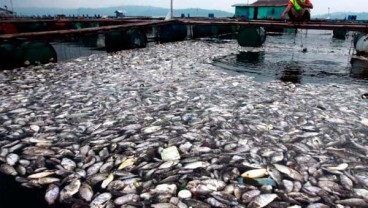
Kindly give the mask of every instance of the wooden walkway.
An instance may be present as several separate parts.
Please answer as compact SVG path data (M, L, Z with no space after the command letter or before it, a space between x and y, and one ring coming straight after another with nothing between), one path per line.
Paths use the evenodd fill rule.
M338 29L350 31L356 31L368 33L368 23L366 22L359 24L356 22L346 22L342 21L338 22L324 21L313 21L306 23L294 23L282 21L260 20L245 20L226 18L176 18L176 19L167 21L163 20L142 18L143 19L130 19L86 20L79 20L82 22L113 22L118 25L102 26L98 27L77 29L61 30L52 31L32 32L9 34L0 35L0 40L3 40L17 38L52 38L56 36L64 36L81 34L104 33L111 31L128 30L126 29L134 28L158 26L172 24L201 25L224 25L233 26L256 27L279 28L296 28L305 29L328 30L334 30ZM1 23L21 22L21 20L6 20L0 22ZM49 21L78 22L78 20L71 20L44 20ZM24 20L24 22L42 21L40 20Z

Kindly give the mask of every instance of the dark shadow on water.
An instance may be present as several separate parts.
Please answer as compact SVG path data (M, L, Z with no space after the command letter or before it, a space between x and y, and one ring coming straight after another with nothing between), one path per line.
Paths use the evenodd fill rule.
M30 189L23 187L17 182L14 179L14 177L5 175L0 172L0 208L24 208L28 207L41 208L45 208L50 207L45 203L44 197L45 189Z
M297 84L297 83L299 84L301 83L302 71L301 66L295 63L293 63L289 65L285 67L285 68L282 72L280 79L283 82L291 82Z
M252 77L254 77L255 81L266 82L273 80L279 80L283 82L289 82L301 84L312 83L344 83L346 84L356 82L368 82L368 62L360 59L352 59L350 63L341 59L335 59L334 53L320 54L316 54L312 52L303 53L302 51L297 52L293 51L244 51L213 59L213 65L225 70L246 74Z
M15 177L6 175L0 172L0 208L70 208L70 205L62 205L57 202L54 206L49 206L46 202L44 198L45 193L47 188L47 185L43 188L33 188L31 189L21 186L21 184L15 181Z
M350 62L351 63L351 67L350 76L356 79L364 80L368 80L368 60L363 59L359 58L353 57Z
M263 52L241 52L238 54L236 54L236 59L237 63L242 63L247 65L248 64L259 64L263 62L265 58L265 52L261 51Z

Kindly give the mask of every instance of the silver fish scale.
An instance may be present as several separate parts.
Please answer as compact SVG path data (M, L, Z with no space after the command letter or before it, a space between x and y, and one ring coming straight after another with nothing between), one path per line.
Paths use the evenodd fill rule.
M113 203L126 206L150 206L154 202L154 207L226 207L230 206L253 207L277 206L296 207L301 204L308 204L312 207L327 207L339 203L345 206L365 206L368 197L367 152L368 104L360 96L368 92L368 87L360 84L294 84L275 81L261 83L246 75L226 72L211 64L213 59L241 50L235 42L227 42L220 45L197 41L182 42L158 45L143 49L124 51L112 54L99 54L59 63L0 72L0 172L13 176L26 188L50 186L45 196L48 203L53 204L58 198L61 203L77 202L83 200L93 207L113 207ZM181 189L189 190L188 198L177 197ZM163 151L171 147L175 147L163 160ZM267 50L278 50L269 46Z

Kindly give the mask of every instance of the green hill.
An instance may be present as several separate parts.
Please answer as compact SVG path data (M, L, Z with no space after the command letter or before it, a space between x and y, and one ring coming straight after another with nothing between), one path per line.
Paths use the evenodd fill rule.
M166 16L170 9L165 8L146 6L121 6L119 7L97 8L85 8L71 9L49 8L17 8L16 11L17 14L23 16L35 16L50 15L52 16L60 14L80 16L85 15L92 16L96 15L100 15L115 16L114 12L117 10L121 10L126 12L127 16L148 16L159 17ZM233 16L233 13L217 10L211 10L192 8L186 9L178 9L174 10L174 16L179 16L182 14L193 16L208 16L209 13L214 13L215 17L229 17Z
M349 15L357 15L357 20L368 20L368 13L364 12L359 13L355 12L336 12L334 13L329 14L331 15L326 14L320 15L313 15L313 18L318 18L325 19L329 17L331 18L328 18L332 20L337 19L347 19Z

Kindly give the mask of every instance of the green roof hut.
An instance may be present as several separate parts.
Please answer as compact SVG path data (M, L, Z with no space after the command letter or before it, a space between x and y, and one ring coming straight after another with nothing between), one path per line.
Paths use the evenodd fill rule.
M270 19L275 20L280 19L282 13L287 6L289 1L290 0L259 0L251 4L236 4L232 6L235 7L235 17L250 19Z

